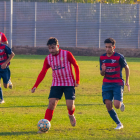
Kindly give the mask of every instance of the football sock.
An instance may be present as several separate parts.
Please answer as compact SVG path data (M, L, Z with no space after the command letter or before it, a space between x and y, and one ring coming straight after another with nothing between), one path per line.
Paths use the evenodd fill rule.
M1 86L0 89L0 99L3 100L3 94Z
M73 115L75 110L75 107L72 111L68 109L68 113L69 115Z
M117 123L115 124L120 124L119 118L118 117L114 109L111 110L107 112L109 113L111 118Z
M54 110L47 109L45 115L44 119L46 119L50 121L51 121L53 114Z

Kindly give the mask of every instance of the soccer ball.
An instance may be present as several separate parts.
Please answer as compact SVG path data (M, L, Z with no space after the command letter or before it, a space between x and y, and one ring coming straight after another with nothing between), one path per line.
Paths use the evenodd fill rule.
M46 119L42 119L38 122L37 126L39 130L43 132L47 132L50 128L51 126L50 122Z

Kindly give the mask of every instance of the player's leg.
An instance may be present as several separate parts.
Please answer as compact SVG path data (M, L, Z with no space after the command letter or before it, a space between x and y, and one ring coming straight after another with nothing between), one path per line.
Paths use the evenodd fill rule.
M44 119L46 119L50 121L51 121L53 116L54 110L56 107L59 100L58 98L49 98L49 104L47 110L46 110Z
M10 69L8 68L6 68L3 73L2 76L3 80L3 84L5 88L8 88L9 87L10 73Z
M60 100L63 94L63 92L60 86L54 86L52 87L51 88L49 96L49 104L47 109L46 110L44 119L46 119L50 121L51 121L53 116L54 110L56 107L59 100L59 98ZM40 131L36 132L39 133L41 134L45 132Z
M5 103L4 99L3 98L3 94L1 86L1 83L0 85L0 104Z
M114 87L110 86L103 85L102 88L102 93L103 101L106 105L106 107L110 116L117 125L120 123L119 119L114 109L113 108L113 103L112 105L113 97L113 88Z
M119 109L123 112L125 108L125 105L123 103L123 97L124 85L120 86L121 85L116 85L113 90L114 98L114 104L115 108Z
M74 103L75 97L75 87L71 86L66 86L65 88L64 86L64 91L66 102L67 107L68 111L68 115L72 126L75 126L76 124L76 120L74 115L75 107Z
M59 100L59 98L60 100L63 94L63 92L60 86L54 86L52 87L51 88L49 96L49 104L47 109L45 115L44 119L46 119L50 121L51 121L53 114L54 110L56 107Z
M114 121L117 125L120 124L120 121L114 109L113 108L112 101L107 99L105 101L106 107L110 116Z
M123 92L124 86L116 85L115 85L113 89L114 99L114 105L116 109L121 109L121 111L124 111L124 107L125 107L123 103ZM120 122L120 123L116 125L118 126L114 129L122 129L123 127L122 123Z

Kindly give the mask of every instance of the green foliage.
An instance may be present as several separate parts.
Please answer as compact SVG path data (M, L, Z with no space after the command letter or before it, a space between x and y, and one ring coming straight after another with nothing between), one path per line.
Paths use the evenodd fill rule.
M125 86L124 98L124 102L127 109L123 112L119 110L115 109L120 119L125 128L119 131L115 131L116 124L112 121L107 112L105 106L102 101L101 93L102 79L103 78L99 73L99 57L76 56L80 69L80 86L76 90L76 98L75 103L76 107L75 116L77 120L77 126L73 128L70 124L68 116L67 109L64 97L59 101L58 105L55 110L53 118L51 122L51 127L50 131L46 134L41 135L37 133L37 123L40 119L44 118L45 111L47 107L48 103L48 97L50 89L52 78L51 73L52 75L51 69L49 69L44 80L40 84L35 93L31 93L30 91L35 82L38 75L42 68L45 56L41 55L16 55L12 61L10 66L11 72L11 76L14 87L12 90L8 89L4 89L2 85L5 104L0 104L0 139L5 140L57 140L113 140L131 140L133 139L138 140L140 135L140 121L139 117L140 107L140 90L139 92L140 78L139 74L140 72L140 58L126 58L131 71L130 82L131 90L130 94ZM125 80L125 74L124 77Z

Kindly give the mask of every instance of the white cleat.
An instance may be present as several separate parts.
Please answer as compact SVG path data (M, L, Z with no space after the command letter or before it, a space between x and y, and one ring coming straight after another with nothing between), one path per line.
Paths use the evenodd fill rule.
M6 102L2 99L1 101L0 99L0 104L2 104Z
M118 130L123 128L123 125L122 124L118 124L116 128L113 129Z
M11 80L8 81L9 85L9 88L12 89L13 88L13 84L12 84Z
M69 115L70 122L72 126L75 126L76 124L76 120L74 115Z
M120 110L123 112L125 110L125 106L122 102L121 105Z

